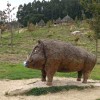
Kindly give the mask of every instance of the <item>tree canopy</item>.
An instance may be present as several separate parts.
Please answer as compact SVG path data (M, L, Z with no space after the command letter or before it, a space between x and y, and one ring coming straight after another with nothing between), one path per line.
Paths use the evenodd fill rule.
M86 10L91 12L93 16L91 20L90 21L90 26L92 30L94 30L95 33L97 38L100 38L100 0L81 0L81 3Z
M84 10L84 9L80 3L79 0L52 0L48 1L42 0L42 2L41 2L38 0L37 1L35 0L31 3L25 4L24 5L20 5L18 8L17 17L19 22L25 26L27 26L27 23L30 22L35 24L35 23L40 21L42 19L46 22L50 20L55 20L59 18L60 16L60 18L64 18L67 14L68 15L72 18L75 19L77 17L78 19L82 19L82 11L84 11L84 13L85 13L87 17L91 17L91 13L88 12Z
M93 17L89 22L91 23L89 23L91 28L94 32L95 33L96 47L96 58L98 58L98 38L100 38L100 0L80 0L81 2L81 3L86 10L91 12L93 16Z

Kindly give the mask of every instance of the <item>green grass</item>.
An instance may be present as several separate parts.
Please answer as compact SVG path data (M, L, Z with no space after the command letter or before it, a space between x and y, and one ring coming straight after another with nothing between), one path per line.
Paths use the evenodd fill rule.
M0 79L21 79L36 78L40 78L41 76L41 71L39 70L25 68L22 64L6 64L2 63L1 65L0 63ZM67 76L68 77L74 77L77 75L74 73L57 73L56 76L63 77Z
M19 79L24 79L33 78L37 78L41 77L41 75L40 71L36 70L34 70L26 68L21 64L11 64L5 63L7 64L2 63L1 65L0 63L0 79L14 79L12 80Z
M93 70L90 77L91 78L95 80L100 80L100 64L97 64Z
M68 91L73 89L76 90L74 89L81 90L88 88L87 86L82 87L78 86L73 86L75 85L71 86L58 86L48 87L38 88L34 88L29 91L30 92L24 93L29 96L29 95L33 95L37 96L44 95L50 93L56 93L62 91ZM91 88L93 88L92 86Z
M41 78L41 71L39 70L32 69L26 68L22 65L24 64L14 64L4 63L0 63L0 79L14 79L12 80L21 79L38 78ZM96 65L94 69L91 74L91 77L89 77L96 80L100 80L100 65ZM76 72L66 73L58 73L58 71L55 75L55 76L62 77L72 77L76 78L77 77L77 73Z

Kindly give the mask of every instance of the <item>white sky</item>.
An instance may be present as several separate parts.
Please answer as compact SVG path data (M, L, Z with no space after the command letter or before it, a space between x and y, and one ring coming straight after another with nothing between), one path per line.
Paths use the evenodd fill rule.
M15 13L15 15L13 15L13 19L16 18L16 13L18 9L18 7L21 3L23 6L24 3L28 4L26 3L33 2L35 0L0 0L0 10L2 11L7 8L7 1L9 1L10 4L11 2L11 8L16 7L16 9L11 13ZM43 0L39 0L41 1ZM48 0L46 0L46 1L47 1Z

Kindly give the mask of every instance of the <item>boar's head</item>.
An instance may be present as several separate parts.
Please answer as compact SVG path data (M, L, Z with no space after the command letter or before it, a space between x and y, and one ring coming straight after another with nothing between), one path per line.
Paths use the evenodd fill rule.
M27 59L25 63L24 62L25 67L29 68L38 69L43 69L45 62L46 58L45 57L45 51L43 42L39 40L38 42L38 46L37 44L34 49L33 49L31 54L30 55Z

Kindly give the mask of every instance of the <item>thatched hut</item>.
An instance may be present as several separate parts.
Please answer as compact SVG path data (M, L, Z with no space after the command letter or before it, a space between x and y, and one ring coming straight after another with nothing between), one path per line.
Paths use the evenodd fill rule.
M46 25L44 21L45 20L40 20L38 24L38 26L42 26L42 27Z
M68 15L66 16L62 19L62 23L68 23L73 22L73 19Z
M62 23L60 16L54 23L54 24L58 24Z

